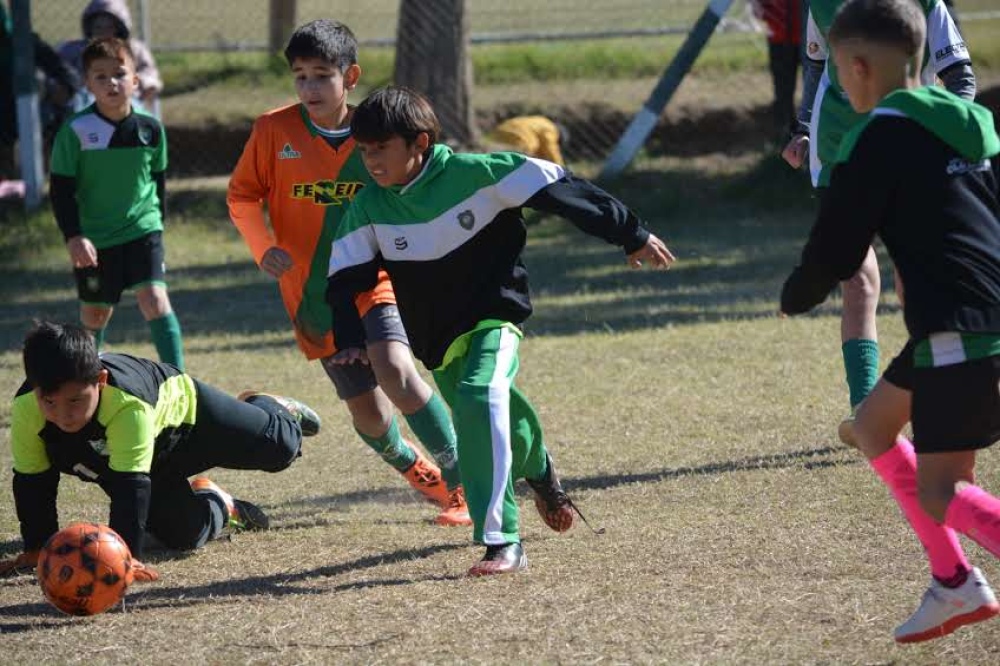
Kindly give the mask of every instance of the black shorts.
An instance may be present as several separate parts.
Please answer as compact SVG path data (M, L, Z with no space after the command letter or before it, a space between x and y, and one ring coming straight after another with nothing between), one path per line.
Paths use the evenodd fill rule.
M1000 438L1000 355L945 366L913 369L912 423L914 448L919 453L934 453L973 450L988 447Z
M354 363L344 365L331 363L332 356L320 360L324 369L335 387L336 393L341 400L347 400L361 395L376 388L378 384L376 377L370 365ZM362 319L365 330L366 340L371 342L395 340L410 346L397 306L393 304L380 304L372 307Z
M889 364L883 374L883 379L901 389L912 392L913 388L914 375L913 358L915 343L909 339L905 346Z
M98 250L98 266L74 269L79 300L85 303L97 305L115 305L120 301L121 295L125 289L150 283L163 283L165 274L164 251L161 232L157 231L129 242Z

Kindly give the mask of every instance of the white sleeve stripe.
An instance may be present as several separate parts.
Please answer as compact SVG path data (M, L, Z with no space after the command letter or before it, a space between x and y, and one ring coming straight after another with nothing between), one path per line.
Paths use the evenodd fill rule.
M341 238L335 240L332 245L328 274L328 278L341 270L371 262L377 255L378 247L371 227L366 226L352 232Z

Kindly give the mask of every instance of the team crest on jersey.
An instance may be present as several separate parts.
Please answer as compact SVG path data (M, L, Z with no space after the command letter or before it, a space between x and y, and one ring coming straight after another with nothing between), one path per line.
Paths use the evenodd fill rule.
M364 183L357 181L327 181L323 180L310 183L297 183L292 185L292 199L310 199L314 204L323 206L336 205L341 205L352 200L359 190L364 187Z
M807 51L810 56L817 55L820 49L818 42L809 42L807 47Z
M475 224L475 216L471 210L465 210L458 214L457 219L460 226L466 230L471 230Z
M98 276L92 276L94 275L86 277L86 286L88 291L95 292L100 289L100 280Z
M106 455L107 445L106 439L102 438L98 439L88 440L88 443L93 450L100 455Z
M283 147L281 151L278 152L278 160L293 159L298 159L301 157L301 153L293 149L290 143L286 143Z
M143 126L138 129L138 137L140 142L144 145L149 145L152 139L152 129L148 127Z

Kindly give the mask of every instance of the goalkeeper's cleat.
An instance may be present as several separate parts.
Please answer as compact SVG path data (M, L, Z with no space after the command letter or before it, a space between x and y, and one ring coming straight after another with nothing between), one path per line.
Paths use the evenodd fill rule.
M438 505L444 509L448 508L450 501L449 492L438 467L415 448L412 447L416 456L416 460L409 468L400 472L413 488L420 492L426 499Z
M197 493L212 493L219 497L226 508L228 515L227 526L237 531L263 531L269 529L269 519L265 512L258 506L248 501L235 498L207 477L197 477L190 482L192 489Z
M468 570L468 576L475 577L519 572L527 569L528 565L527 557L520 543L508 543L497 545L488 545L484 557Z
M255 396L265 396L274 400L293 416L300 426L303 436L313 436L319 433L321 425L321 420L319 416L314 410L304 403L295 399L254 390L245 390L238 394L237 399L244 402Z
M469 512L462 486L457 486L455 489L449 492L449 503L434 520L435 524L443 526L472 526L472 521Z
M963 626L983 621L1000 614L1000 606L992 590L978 568L972 568L964 584L956 588L947 588L935 579L925 593L920 605L911 617L895 630L895 641L902 643L921 642L945 636Z

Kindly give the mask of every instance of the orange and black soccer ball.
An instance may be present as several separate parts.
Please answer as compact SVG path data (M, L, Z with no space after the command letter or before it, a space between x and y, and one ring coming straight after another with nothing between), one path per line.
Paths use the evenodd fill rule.
M127 545L115 531L104 525L80 522L71 524L48 539L41 552L37 568L39 582L46 599L62 612L72 615L93 615L103 612L120 601L133 580L132 557Z

